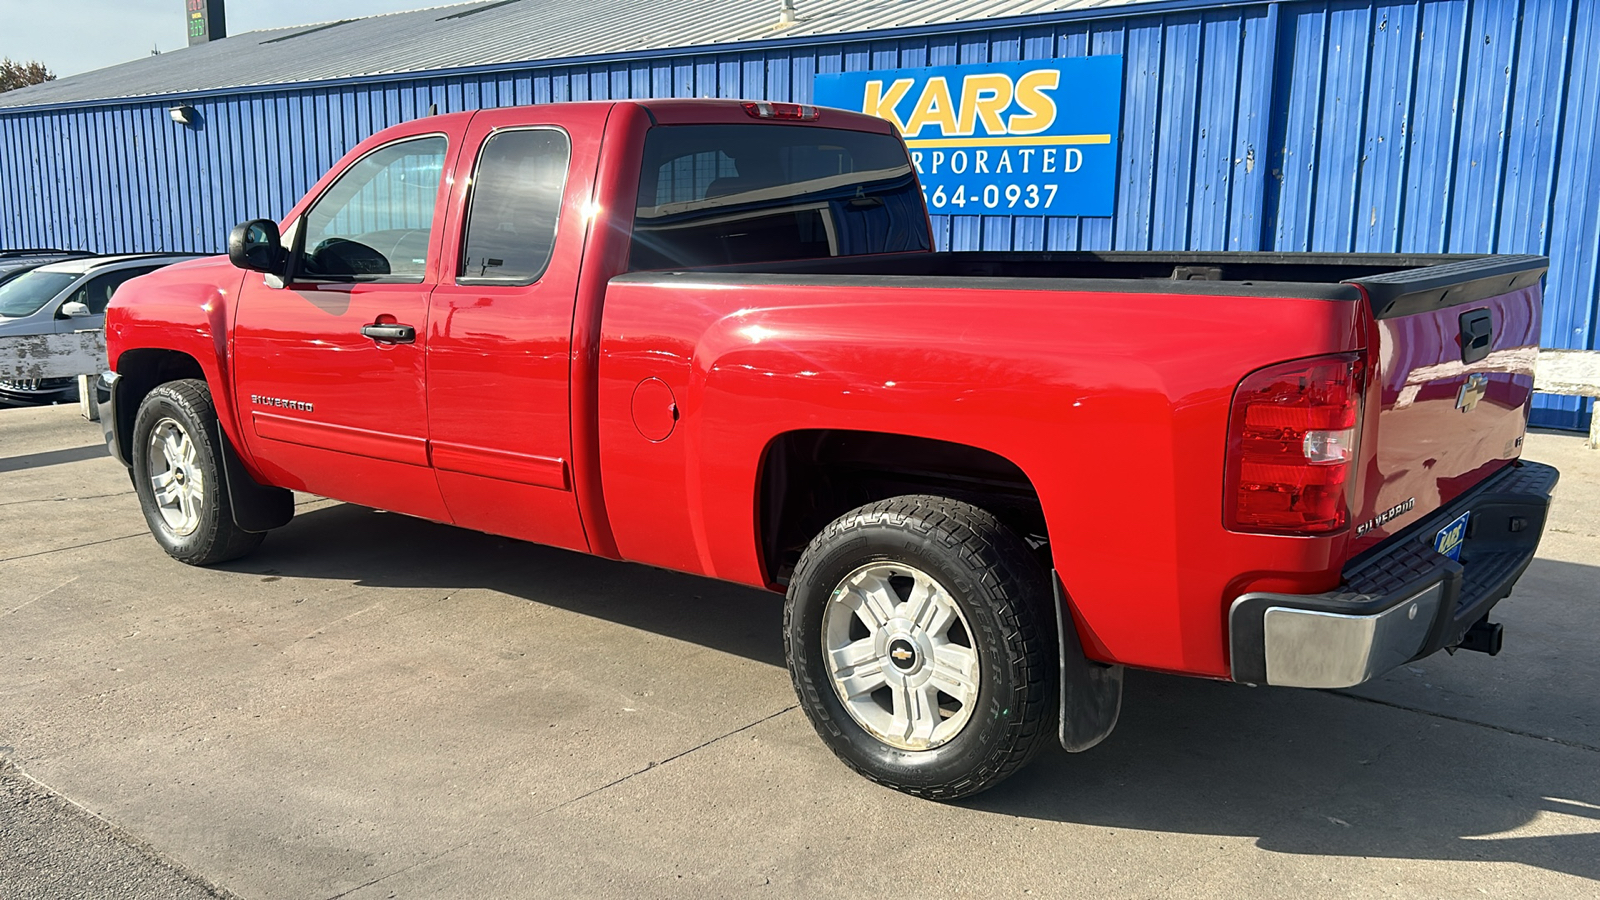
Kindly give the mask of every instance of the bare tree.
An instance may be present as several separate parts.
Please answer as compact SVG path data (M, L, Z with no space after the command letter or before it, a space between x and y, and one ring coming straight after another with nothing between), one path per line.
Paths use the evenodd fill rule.
M57 76L39 61L15 61L8 57L0 61L0 93L52 80Z

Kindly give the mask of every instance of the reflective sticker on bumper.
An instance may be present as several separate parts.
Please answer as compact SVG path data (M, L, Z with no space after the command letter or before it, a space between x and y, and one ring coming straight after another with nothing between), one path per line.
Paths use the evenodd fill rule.
M1470 511L1463 514L1437 533L1434 545L1435 551L1455 561L1459 562L1470 515Z

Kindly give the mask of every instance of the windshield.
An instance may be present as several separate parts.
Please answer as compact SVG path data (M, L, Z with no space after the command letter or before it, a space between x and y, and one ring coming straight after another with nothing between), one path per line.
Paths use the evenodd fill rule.
M37 311L80 277L78 274L35 270L30 271L0 285L0 317L19 317L29 315Z
M924 204L904 145L894 136L846 130L754 124L653 127L647 134L629 265L633 270L778 261L931 249L931 240Z

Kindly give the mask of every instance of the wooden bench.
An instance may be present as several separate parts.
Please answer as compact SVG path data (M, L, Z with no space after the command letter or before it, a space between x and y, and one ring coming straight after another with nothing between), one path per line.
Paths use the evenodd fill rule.
M1600 351L1576 350L1547 350L1541 350L1537 363L1535 391L1561 395L1600 398ZM1600 408L1591 415L1588 445L1590 449L1600 449Z

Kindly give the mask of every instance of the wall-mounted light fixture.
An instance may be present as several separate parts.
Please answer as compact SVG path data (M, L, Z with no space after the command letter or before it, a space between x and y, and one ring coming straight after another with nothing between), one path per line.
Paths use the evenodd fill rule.
M181 125L187 126L193 123L195 119L195 111L192 106L184 105L179 105L169 109L169 115L172 121Z

